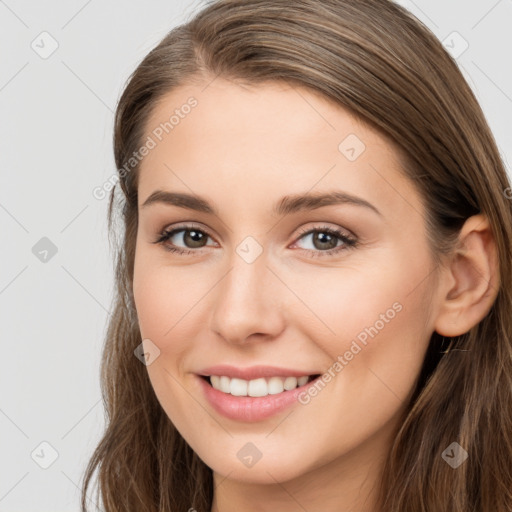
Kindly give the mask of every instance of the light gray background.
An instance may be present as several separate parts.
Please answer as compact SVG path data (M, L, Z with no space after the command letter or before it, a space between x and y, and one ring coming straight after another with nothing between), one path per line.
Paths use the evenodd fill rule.
M0 0L0 232L2 239L0 274L0 317L2 352L0 378L2 394L0 404L0 511L78 511L79 486L86 463L100 437L104 424L99 385L99 360L110 304L113 281L106 226L107 199L97 201L91 192L115 173L111 147L113 112L125 80L145 54L173 27L196 13L204 3L197 1L157 0L153 2L110 0L28 2ZM484 110L506 163L512 156L510 120L512 113L512 0L402 0L402 4L424 21L452 50ZM48 243L40 239L47 237L58 251L44 253ZM49 57L47 53L58 43L58 47Z

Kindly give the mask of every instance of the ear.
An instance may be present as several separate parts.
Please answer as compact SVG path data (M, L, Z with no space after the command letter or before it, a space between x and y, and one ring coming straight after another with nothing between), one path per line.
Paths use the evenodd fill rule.
M467 219L459 234L457 249L449 256L447 265L440 282L441 299L435 324L435 329L441 336L452 337L457 336L467 332L485 317L491 308L498 293L499 285L499 265L494 237L486 215L478 214Z

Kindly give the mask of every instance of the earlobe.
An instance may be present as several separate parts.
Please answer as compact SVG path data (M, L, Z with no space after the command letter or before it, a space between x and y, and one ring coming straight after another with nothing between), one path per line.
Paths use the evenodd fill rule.
M435 331L444 336L453 337L466 333L486 316L495 300L499 289L499 265L494 237L490 224L486 216L482 214L478 214L467 219L459 235L459 244L450 257L446 270L445 279L448 285L445 289L441 289L442 296L438 313L435 324Z

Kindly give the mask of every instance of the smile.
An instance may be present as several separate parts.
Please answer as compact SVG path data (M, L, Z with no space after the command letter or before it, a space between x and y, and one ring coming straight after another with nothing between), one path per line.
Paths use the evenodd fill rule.
M217 365L200 371L196 376L205 399L216 413L235 421L250 422L262 421L281 412L297 403L299 395L307 390L307 387L313 385L321 374L268 366L255 366L248 368L239 368L228 365Z
M233 396L240 396L261 397L278 394L286 391L290 391L306 384L317 376L308 376L308 375L297 377L292 376L284 377L275 376L268 378L261 377L256 379L248 380L237 378L231 378L227 376L221 376L213 375L206 378L210 383L214 389Z

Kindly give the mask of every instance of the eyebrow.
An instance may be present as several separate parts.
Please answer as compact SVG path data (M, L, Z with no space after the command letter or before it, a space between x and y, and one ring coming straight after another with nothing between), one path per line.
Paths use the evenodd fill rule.
M342 191L331 191L327 193L308 193L284 196L273 206L273 212L275 215L282 216L301 211L308 210L312 210L326 206L341 204L348 204L368 208L380 216L383 215L374 205L361 198ZM175 206L218 216L217 210L205 199L199 196L183 193L164 191L166 190L155 190L144 202L140 208L144 208L157 203Z

